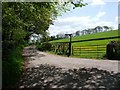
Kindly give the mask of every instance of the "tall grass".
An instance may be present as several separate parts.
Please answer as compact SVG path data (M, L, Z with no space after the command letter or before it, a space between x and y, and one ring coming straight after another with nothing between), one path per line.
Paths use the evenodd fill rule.
M14 87L17 82L18 82L20 75L22 71L23 60L22 53L23 46L17 46L17 47L13 49L9 49L8 52L5 48L6 52L5 50L3 54L7 54L8 55L3 55L2 66L2 86L3 88L10 87Z

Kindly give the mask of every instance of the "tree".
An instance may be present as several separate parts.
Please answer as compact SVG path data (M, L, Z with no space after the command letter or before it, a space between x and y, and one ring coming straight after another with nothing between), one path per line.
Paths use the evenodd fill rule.
M95 29L95 33L100 32L102 31L102 27L100 26L98 26L93 29Z
M75 35L76 33L76 36L78 36L80 35L80 31L76 31Z
M87 34L91 34L91 29L88 29L87 32Z
M50 38L52 39L49 40L55 40L56 39L55 36L51 36Z
M81 2L71 2L69 1L61 3L62 2L2 2L2 50L3 48L2 52L3 72L3 87L6 87L11 84L11 82L15 80L16 82L16 80L12 78L17 76L16 75L20 74L21 69L22 61L19 57L20 55L21 57L21 52L18 52L20 51L15 49L18 47L20 46L18 45L23 45L23 43L25 40L27 41L32 33L41 34L43 38L42 39L43 41L47 41L49 40L49 36L48 29L51 24L53 24L53 20L55 20L57 16L61 14L63 12L65 12L70 9L67 5L69 4L73 5L73 9L75 7L81 7L85 5L82 2L82 0L78 0ZM12 58L10 58L11 56L12 54ZM17 61L20 60L21 60L21 61ZM25 0L21 0L23 1ZM9 66L9 70L8 68ZM8 81L5 81L6 80Z
M2 20L3 36L3 40L12 40L16 41L16 36L22 36L18 39L22 39L29 35L29 31L31 31L38 34L39 33L43 35L44 38L47 34L48 33L46 33L51 23L52 25L53 23L52 21L56 19L56 17L62 13L63 12L67 12L65 11L69 10L69 9L67 5L69 4L73 5L73 8L77 7L81 7L85 5L85 4L82 3L82 0L79 0L79 2L70 2L69 0L66 2L34 2L29 2L31 3L25 2L3 2L2 4L3 10L2 8L3 15ZM18 33L13 33L15 32L20 32ZM35 28L32 28L33 27Z
M115 28L111 26L109 28L110 32L111 31Z
M108 31L109 27L107 26L103 26L103 28L106 30L104 31Z

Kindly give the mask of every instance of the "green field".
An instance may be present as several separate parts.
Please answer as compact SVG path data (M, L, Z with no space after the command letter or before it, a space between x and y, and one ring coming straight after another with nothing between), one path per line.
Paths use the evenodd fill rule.
M111 41L120 39L120 38L115 38L117 39L112 39L100 40L88 41L82 42L78 42L72 43L73 50L71 51L75 54L71 56L75 57L90 58L103 58L104 54L105 56L106 49L106 45ZM102 32L94 34L89 34L81 36L76 37L72 37L72 41L84 40L91 39L99 38L112 37L118 36L118 30L114 30L112 31ZM69 41L69 38L65 38L67 39L63 39L51 41L51 43L60 42L65 42ZM78 50L80 49L76 49L76 47L82 47L82 49ZM91 45L101 45L96 47L95 47ZM97 52L97 53L95 52L96 50ZM101 47L102 45L102 49Z
M72 41L85 40L89 39L100 38L111 37L118 36L118 30L114 30L112 31L102 32L94 34L89 34L75 37L72 37ZM51 41L52 42L65 42L69 41L69 38L65 38L67 39L63 39ZM109 39L109 41L110 41L110 40ZM85 41L85 43L86 43L86 42Z

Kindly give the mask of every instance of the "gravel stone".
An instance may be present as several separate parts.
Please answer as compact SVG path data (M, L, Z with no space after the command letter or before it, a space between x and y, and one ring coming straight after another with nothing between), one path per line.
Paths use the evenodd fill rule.
M25 71L22 76L21 81L20 79L18 88L39 88L43 89L50 88L73 88L82 89L87 88L92 90L92 88L96 88L94 89L101 88L116 88L118 87L118 83L120 80L120 73L116 72L118 73L111 72L111 70L116 71L116 68L119 68L116 66L116 62L118 64L116 61L112 62L113 61L107 62L109 61L102 61L105 63L103 64L101 60L99 64L98 62L100 61L89 60L91 61L84 59L86 60L81 60L73 58L69 58L57 56L57 59L56 56L52 55L43 52L35 51L33 52L36 52L37 54L33 56L26 56L28 57L29 63ZM94 67L93 63L97 66L98 63L99 67ZM34 57L34 60L29 60L32 57ZM104 68L103 68L99 65L104 66ZM72 68L76 66L78 68ZM112 66L114 66L115 67L111 69ZM99 66L102 69L100 71ZM107 68L107 71L103 69ZM30 51L27 52L28 55L29 53L28 52L32 52ZM42 57L42 58L40 57L41 55ZM105 66L107 66L108 63L108 67ZM83 63L84 65L81 64ZM38 56L39 54L39 58ZM87 64L88 63L90 64ZM85 68L82 68L83 67Z

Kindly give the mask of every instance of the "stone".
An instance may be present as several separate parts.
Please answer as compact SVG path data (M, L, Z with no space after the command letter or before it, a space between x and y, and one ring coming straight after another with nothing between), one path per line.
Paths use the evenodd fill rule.
M44 83L47 83L49 81L45 80L44 79Z
M57 88L57 85L53 85L55 86L52 86L52 88Z
M105 86L99 86L99 88L105 89Z
M53 81L53 78L48 78L48 81L51 82Z
M91 74L95 74L95 72L93 71L91 72L89 73Z
M20 86L19 88L24 88L24 86Z
M58 87L60 88L64 88L64 85L60 86Z
M35 83L31 86L35 87L37 84L38 83Z
M90 85L85 85L84 88L90 88Z
M95 76L93 76L93 79L96 80L98 78Z
M73 86L72 88L77 88L77 86Z
M68 74L73 75L73 73L71 72Z
M78 89L82 89L82 87L78 87Z
M103 76L100 75L95 76L99 79Z
M90 83L91 81L92 80L87 80L86 83Z
M41 80L44 80L46 78L42 77Z
M96 82L95 85L97 86L101 84Z
M93 80L90 82L93 84L97 83Z

